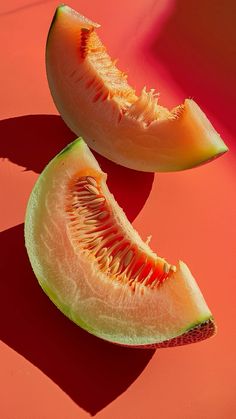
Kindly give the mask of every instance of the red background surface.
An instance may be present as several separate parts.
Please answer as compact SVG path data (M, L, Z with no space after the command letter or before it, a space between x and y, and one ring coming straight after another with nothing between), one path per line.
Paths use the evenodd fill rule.
M56 111L47 86L44 62L44 50L47 33L57 1L42 1L12 0L0 5L1 52L0 151L1 224L0 337L2 341L0 347L0 418L5 419L64 419L87 418L92 414L101 419L155 419L216 419L236 417L235 392L236 387L235 368L236 338L235 334L236 300L235 256L236 216L235 114L236 34L235 27L236 1L206 0L199 2L191 0L70 1L70 5L102 25L99 33L113 58L119 57L119 67L129 73L129 80L140 91L141 86L154 87L161 91L162 104L173 106L183 101L184 97L193 97L205 111L230 148L230 152L216 161L197 169L175 174L143 174L119 167L97 156L104 170L108 172L109 186L135 227L144 239L152 233L151 247L174 263L179 257L187 262L195 276L216 319L219 328L217 336L210 340L189 346L155 351L142 351L116 347L92 337L66 319L52 304L38 286L28 262L23 243L23 225L26 203L35 180L48 160L75 136L64 125Z

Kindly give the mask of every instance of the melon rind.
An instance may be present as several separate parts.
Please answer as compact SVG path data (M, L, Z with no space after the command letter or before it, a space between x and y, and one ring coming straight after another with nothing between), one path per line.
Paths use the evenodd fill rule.
M94 68L87 56L81 58L79 54L82 29L96 31L99 25L85 18L69 7L63 5L57 9L49 31L46 48L46 66L48 82L54 102L64 121L77 136L82 136L89 146L102 155L118 164L137 170L153 172L160 172L184 170L203 164L225 153L228 149L204 113L193 99L186 99L183 105L175 108L175 117L164 119L153 119L147 126L142 120L142 114L149 114L150 100L143 107L137 106L136 111L131 111L131 106L121 106L118 99L109 90L98 70ZM98 85L102 92L107 91L108 98L104 99L104 93L99 100L95 100ZM138 102L138 97L132 89ZM129 89L127 83L125 89Z
M214 334L215 328L212 315L191 273L186 265L180 261L177 266L177 271L160 286L155 290L146 289L142 296L138 293L133 293L128 286L110 280L110 276L100 272L96 260L91 259L89 253L76 253L70 239L66 223L64 200L67 190L68 182L78 173L96 173L100 176L106 198L116 214L116 221L127 230L142 249L152 252L130 225L123 212L106 186L106 176L101 170L97 162L85 143L81 138L69 145L50 162L39 177L32 192L28 203L25 222L25 242L30 261L35 274L43 290L60 310L75 323L96 336L111 342L121 345L139 347L163 347L188 343L208 337Z

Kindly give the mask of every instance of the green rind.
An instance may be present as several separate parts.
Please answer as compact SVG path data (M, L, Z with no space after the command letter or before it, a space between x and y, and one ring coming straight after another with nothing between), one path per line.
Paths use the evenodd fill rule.
M58 17L58 16L60 9L64 7L66 5L62 4L60 5L56 8L56 9L51 22L48 33L46 42L46 46L48 43L49 37L52 29Z
M168 348L177 346L181 346L198 341L201 341L213 336L216 334L216 326L214 322L214 318L212 316L205 318L203 318L193 324L190 325L178 332L173 338L158 342L148 343L143 342L131 344L128 344L126 341L120 342L105 338L96 332L96 330L82 320L83 319L73 317L70 308L61 302L57 296L45 282L39 278L37 278L40 285L45 293L60 311L74 323L89 333L93 335L102 339L118 345L133 348L149 349L162 348ZM201 329L203 329L202 337L198 336L198 337L195 341L193 338L191 342L191 335Z
M160 172L167 173L171 172L172 173L183 171L192 170L190 169L195 169L213 161L224 155L225 153L229 151L228 147L224 144L225 145L222 145L212 157L208 158L202 159L200 163L199 164L199 160L196 160L196 162L190 163L187 165L183 167L174 166L174 163L172 166L171 170L168 168L165 170L163 167L161 171L158 167L155 170L156 173Z
M159 343L149 344L146 345L132 346L136 348L147 349L156 349L169 348L177 346L182 346L193 343L202 341L209 338L214 336L217 330L216 325L213 318L210 318L204 322L195 325L195 327L191 328L179 335L173 338L164 341Z
M81 328L94 335L96 335L96 331L90 326L86 323L80 319L79 320L78 322L75 322L71 315L71 312L69 307L62 303L58 297L51 289L46 283L45 281L37 277L39 283L41 287L45 293L58 309L67 317L77 325L81 327Z
M83 140L82 137L80 137L78 138L72 142L67 145L61 152L59 152L55 158L61 157L68 153L69 151L70 153L72 149L80 146L83 144Z

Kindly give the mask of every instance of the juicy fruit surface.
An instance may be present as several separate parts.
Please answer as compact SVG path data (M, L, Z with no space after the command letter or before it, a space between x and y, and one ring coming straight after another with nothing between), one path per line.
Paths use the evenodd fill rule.
M33 269L42 287L59 309L77 324L95 335L118 344L143 347L153 345L160 347L189 343L206 338L214 334L215 328L212 316L195 281L186 265L181 261L175 267L155 254L132 227L106 186L106 176L81 138L70 145L51 161L37 181L28 203L25 227L26 246Z
M128 83L126 74L119 70L111 59L96 32L99 25L80 15L73 10L66 6L60 6L56 12L49 32L46 51L46 63L49 86L55 103L65 122L78 135L82 135L91 147L112 161L134 169L146 171L168 171L181 170L196 166L212 159L227 151L227 147L197 104L192 100L186 99L183 105L178 106L170 111L159 104L159 95L152 88L149 92L144 88L139 97Z
M116 215L112 210L101 186L95 177L91 176L82 176L72 181L68 189L68 197L66 207L67 217L68 233L74 247L75 252L79 251L89 251L89 257L96 259L100 271L109 273L110 278L129 285L131 290L135 292L137 286L141 284L149 286L151 290L162 283L170 274L176 270L176 267L167 263L164 259L158 257L150 252L148 246L138 240L131 239L125 230L125 226L122 226L120 221L116 219ZM144 292L144 288L141 288L140 293Z

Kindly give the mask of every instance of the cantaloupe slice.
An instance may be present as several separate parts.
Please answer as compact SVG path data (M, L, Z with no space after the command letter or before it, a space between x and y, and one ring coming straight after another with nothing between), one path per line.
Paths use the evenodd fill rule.
M213 159L227 151L226 146L203 112L193 100L187 99L182 105L170 110L158 104L158 98L153 89L148 92L144 87L139 97L127 81L127 76L117 68L106 51L96 32L99 25L82 16L67 6L59 6L56 11L49 31L46 50L46 64L48 81L52 96L57 108L65 122L78 136L82 135L90 147L114 162L137 170L148 171L176 171L193 167Z
M156 255L147 244L142 241L109 191L106 184L106 174L102 172L97 162L83 139L78 139L67 147L50 162L38 179L29 200L25 224L25 234L26 246L33 269L41 286L58 308L73 321L89 332L101 338L118 344L139 347L155 346L162 347L186 344L207 338L215 333L215 325L210 311L188 267L182 262L178 262L176 266L170 264L164 259Z

